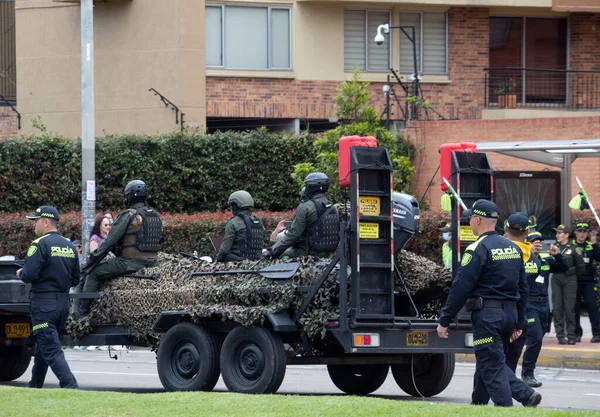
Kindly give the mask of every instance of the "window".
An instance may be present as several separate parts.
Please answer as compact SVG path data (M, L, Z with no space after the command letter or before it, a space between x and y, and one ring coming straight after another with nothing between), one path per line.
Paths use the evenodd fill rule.
M400 15L400 26L415 26L415 32L416 56L418 72L426 74L447 74L447 22L446 13L412 12L402 12ZM400 71L403 73L414 73L413 43L401 32L400 39ZM410 36L411 33L409 29L405 29Z
M348 72L352 71L357 67L360 71L373 72L385 72L389 70L391 66L390 61L390 52L391 46L388 34L385 38L383 45L377 45L373 40L377 33L377 27L382 24L391 22L389 11L344 10L344 70Z
M206 8L205 20L206 40L206 66L233 69L291 69L291 8L271 7L253 7L210 5Z

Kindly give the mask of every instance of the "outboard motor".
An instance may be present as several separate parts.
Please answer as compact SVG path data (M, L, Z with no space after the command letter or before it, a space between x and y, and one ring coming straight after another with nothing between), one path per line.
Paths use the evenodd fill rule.
M394 222L394 254L398 254L412 236L419 233L419 228L420 214L418 202L413 196L406 194L397 192L393 192L392 203Z

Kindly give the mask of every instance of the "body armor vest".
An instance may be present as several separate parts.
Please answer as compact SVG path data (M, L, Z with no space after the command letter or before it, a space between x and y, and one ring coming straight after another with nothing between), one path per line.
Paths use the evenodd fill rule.
M142 207L136 211L131 209L129 211L133 217L122 240L120 257L131 259L157 259L157 252L161 250L162 230L162 221L158 212L149 207Z
M240 216L244 221L246 228L246 245L243 256L248 259L253 260L257 260L261 258L262 250L264 242L265 233L265 229L261 220L254 216L247 216Z
M309 248L317 252L332 252L337 250L339 243L339 213L337 207L331 202L324 203L311 200L315 205L317 212L317 220L309 232L307 238Z

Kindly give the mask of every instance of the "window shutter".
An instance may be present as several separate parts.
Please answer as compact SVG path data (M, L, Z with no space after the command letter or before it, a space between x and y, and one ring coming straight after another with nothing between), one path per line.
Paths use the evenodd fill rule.
M268 69L268 39L267 34L268 12L268 8L248 7L226 7L225 12L225 64L227 68L256 69Z
M205 10L205 25L206 53L206 66L222 66L222 7L213 7L207 6Z
M291 67L290 50L290 11L286 9L271 9L271 25L272 59L271 66L275 68L284 68L286 69Z
M421 55L421 13L408 13L402 12L400 15L400 26L415 26L415 37L417 60L417 66L418 72L421 72L421 67L420 63ZM410 74L414 73L413 44L402 31L400 34L400 72L406 74ZM411 34L410 29L404 29L410 36Z
M390 23L390 16L388 12L368 12L368 27L367 40L368 60L368 70L373 71L388 71L390 67L390 58L389 54L390 50L390 36L386 34L384 44L378 45L373 41L377 33L377 27L382 24Z
M446 67L446 17L445 13L423 13L423 73L436 74L444 74L447 72Z
M365 11L358 11L346 10L344 13L344 70L350 72L357 68L361 71L366 71L366 50L365 39L366 33Z

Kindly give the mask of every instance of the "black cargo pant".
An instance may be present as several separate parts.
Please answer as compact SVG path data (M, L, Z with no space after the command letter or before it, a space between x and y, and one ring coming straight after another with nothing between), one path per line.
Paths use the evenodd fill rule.
M131 274L136 272L143 268L156 266L157 262L156 259L126 259L117 257L98 264L86 278L83 290L85 292L97 292L102 281L116 278L122 275Z
M598 284L594 281L581 281L577 283L577 290L575 306L575 313L576 327L575 334L580 337L584 334L580 322L581 298L583 297L583 301L587 309L591 326L592 336L600 336L600 316L597 303L598 297L598 292L597 288Z
M505 350L510 342L510 338L517 322L517 312L514 302L504 302L503 307L485 307L481 310L472 312L471 318L473 329L474 349L476 360L476 366L472 399L472 404L487 404L490 398L497 406L513 406L512 398L525 404L535 392L515 375L506 364Z
M543 338L548 325L549 314L548 297L531 297L527 304L527 326L520 337L507 347L506 362L509 368L516 373L517 364L525 345L527 346L523 358L521 376L533 376L537 360L541 351Z
M43 293L39 294L32 294L31 304L30 308L33 334L35 341L34 363L32 371L32 377L29 383L29 387L42 389L49 366L58 379L61 388L78 388L78 384L67 363L63 352L60 340L60 333L65 325L69 310L68 294L62 293Z

